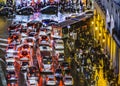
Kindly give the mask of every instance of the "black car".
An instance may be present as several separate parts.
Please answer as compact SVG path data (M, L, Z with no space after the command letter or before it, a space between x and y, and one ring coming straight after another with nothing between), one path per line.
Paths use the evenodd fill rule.
M22 8L17 10L16 13L19 15L29 15L33 14L34 10L34 8L30 6L26 6L28 7L22 7Z
M42 20L43 26L44 24L47 25L56 25L58 22L54 20L50 19L44 19Z
M8 31L10 35L13 33L17 31L19 31L19 29L21 25L20 23L13 23L15 24L11 24L8 28Z
M30 26L35 26L35 28L40 28L42 25L43 24L39 21L33 20L27 23L28 28Z
M50 6L47 6L41 9L40 12L43 14L57 14L58 12L58 7L53 5L48 5Z
M9 7L4 7L0 9L0 16L8 16L6 17L13 15L13 8Z

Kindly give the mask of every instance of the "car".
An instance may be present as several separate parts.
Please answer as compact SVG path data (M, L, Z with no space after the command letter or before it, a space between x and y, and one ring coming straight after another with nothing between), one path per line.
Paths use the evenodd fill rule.
M65 86L73 86L74 85L73 82L73 77L71 76L66 76L68 75L64 76L63 81Z
M56 86L56 80L54 75L48 75L46 78L46 86Z
M39 46L41 56L44 56L42 57L47 56L51 56L52 54L52 48L50 46L42 45L44 46Z
M41 40L39 44L39 46L45 46L43 45L47 46L51 46L51 43L50 42L45 40Z
M18 55L18 51L14 50L7 50L6 53L5 58L13 57L17 57Z
M50 41L50 37L46 35L41 36L39 37L39 41L44 41L42 40L49 41Z
M30 46L33 47L35 45L35 41L36 41L34 37L27 37L23 39L22 42L22 43L26 43Z
M27 28L23 27L20 29L21 36L22 38L26 37L28 32ZM25 35L25 36L24 37L24 35Z
M19 23L15 23L11 24L8 28L8 31L10 35L15 32L19 31L21 26L21 24Z
M6 49L6 53L8 51L12 51L16 50L16 45L14 44L9 44Z
M28 50L21 50L19 54L20 58L24 58L25 57L29 59L30 57L30 51Z
M62 44L55 44L54 48L55 50L55 55L60 54L64 54L64 45Z
M59 54L58 58L58 62L64 62L64 54L62 53L63 54Z
M32 37L37 38L37 35L39 35L35 32L29 32L28 35L28 37Z
M8 44L13 43L11 44L16 44L16 45L20 44L20 39L21 41L20 37L20 33L19 32L15 32L11 34L8 38Z
M22 50L25 50L30 51L31 49L30 45L27 43L23 43L22 46Z
M61 65L62 70L64 70L68 68L70 68L70 66L68 62L65 61L60 63Z
M63 72L61 68L57 68L55 71L55 76L57 81L60 82L58 81L62 80L63 76Z
M46 34L51 36L52 30L52 26L48 26L44 28L46 29Z
M55 39L57 40L54 40L55 44L63 44L64 46L64 44L63 40L59 39Z
M21 67L21 71L27 71L27 69L29 66L29 61L22 61L21 64L22 62Z
M27 24L28 27L33 26L36 28L40 28L42 25L42 23L41 22L36 20L31 20L33 21L29 21Z
M13 62L14 63L15 62L15 58L13 57L8 57L7 59L6 57L6 62Z
M14 71L7 71L7 80L10 81L14 81L18 80L18 77L16 72Z
M38 82L37 81L33 79L30 79L28 80L29 86L38 86Z
M34 8L30 6L25 6L27 7L22 7L22 8L17 10L16 13L20 15L29 15L33 14L34 10Z
M4 7L0 9L0 15L3 16L7 16L7 17L11 15L13 15L13 8L9 7Z
M41 67L41 72L44 73L53 73L54 71L53 65L52 58L47 58L43 57L43 59Z
M38 68L35 66L30 66L27 70L27 75L28 79L33 79L38 81L39 79L39 74L40 76Z
M40 31L38 35L39 36L47 36L47 33L44 31Z
M9 71L15 71L15 67L14 62L9 61L5 63L7 63L7 65L6 70Z
M42 22L44 26L46 26L50 24L51 23L57 23L59 22L51 19L43 19Z
M42 8L40 11L42 14L57 14L58 10L58 7L54 5L49 5L47 6Z
M7 86L17 86L18 82L17 80L12 80L14 81L7 81Z

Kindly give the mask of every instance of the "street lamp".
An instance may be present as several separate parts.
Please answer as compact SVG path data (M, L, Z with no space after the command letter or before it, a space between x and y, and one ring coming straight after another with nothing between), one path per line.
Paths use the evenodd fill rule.
M102 40L104 44L105 40L105 37L103 35L103 40Z
M98 27L95 27L95 30L98 30Z
M93 26L94 22L94 21L92 21L91 23Z
M102 34L100 30L99 32L99 36L100 38Z
M69 36L69 29L72 27L69 25L67 26L68 32L68 38Z

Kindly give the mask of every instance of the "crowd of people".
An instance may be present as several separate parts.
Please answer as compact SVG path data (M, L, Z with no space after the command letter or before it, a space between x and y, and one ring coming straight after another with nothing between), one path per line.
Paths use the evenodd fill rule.
M109 81L109 86L116 86L118 81L118 78L114 72L114 70L115 69L111 68L110 63L110 56L109 54L104 52L102 47L101 47L100 43L95 41L93 37L92 33L90 33L90 28L86 27L82 28L81 27L79 31L77 31L77 34L79 34L76 41L75 42L75 50L71 51L71 57L72 59L71 64L72 67L78 70L79 68L79 71L78 72L83 75L84 75L84 76L83 80L86 81L87 79L87 84L90 85L95 85L96 81L95 78L96 80L95 72L97 69L98 75L101 68L103 71L103 75L104 77L102 78L107 79L108 83ZM88 86L85 85L82 86ZM74 55L74 58L72 58L73 57Z

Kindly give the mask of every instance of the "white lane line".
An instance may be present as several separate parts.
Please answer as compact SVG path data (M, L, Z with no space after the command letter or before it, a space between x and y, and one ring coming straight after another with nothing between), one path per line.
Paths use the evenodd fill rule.
M1 43L0 44L2 46L6 46L7 48L8 44L2 43Z

